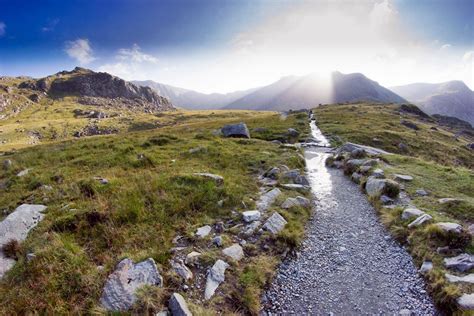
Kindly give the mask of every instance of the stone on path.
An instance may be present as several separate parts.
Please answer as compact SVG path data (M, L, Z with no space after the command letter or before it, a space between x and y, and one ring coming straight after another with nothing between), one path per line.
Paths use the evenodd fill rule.
M256 210L252 210L250 211L246 211L242 213L243 217L243 220L247 223L249 223L257 220L260 219L261 215L260 211Z
M432 218L430 215L426 214L422 214L413 221L408 225L408 228L417 227L423 225L423 224L432 220Z
M204 296L205 300L209 300L214 294L219 285L225 280L225 271L229 266L227 263L219 259L215 263L208 273L206 283Z
M173 294L170 299L168 304L170 310L172 314L172 316L192 316L192 314L189 309L187 304L183 296L177 293L173 293Z
M282 203L281 207L284 209L289 209L296 206L300 206L306 208L307 208L311 206L311 204L310 200L304 197L300 196L299 196L295 198L288 198Z
M281 190L277 188L275 188L261 195L260 199L258 200L256 204L258 209L259 210L263 212L267 210L280 194L281 194Z
M413 217L417 217L426 213L414 207L410 207L408 208L407 208L402 212L401 217L402 220L406 220Z
M26 239L30 230L36 226L44 217L42 213L47 207L43 205L23 204L18 207L1 222L0 223L0 248L12 240L20 242ZM10 269L12 268L15 263L14 259L5 257L5 255L0 250L0 279Z
M464 310L474 310L474 294L464 294L456 300L460 308Z
M202 238L206 237L210 233L212 229L208 224L197 229L197 232L195 234L197 237Z
M402 181L409 182L413 181L413 177L408 175L396 174L394 174L394 179L397 181Z
M208 173L195 173L192 175L204 178L210 180L214 181L217 186L220 186L224 184L224 179L222 176L214 174Z
M470 254L465 253L451 258L445 258L444 261L446 268L448 268L462 272L468 271L474 267L474 255L470 255Z
M277 234L282 230L283 230L287 223L287 222L279 213L275 212L267 220L263 226L263 229L267 230L273 234Z
M238 244L234 244L222 250L223 254L231 258L236 261L237 261L241 260L244 256L244 253L242 247Z
M435 225L445 232L450 233L461 234L463 229L461 225L456 223L446 222L440 222Z
M164 284L162 278L153 259L149 258L144 261L134 264L132 260L128 258L121 261L117 266L114 272L110 274L105 284L103 293L100 301L102 306L109 311L125 311L131 309L137 298L135 293L137 289L145 285L155 285L160 287Z
M248 138L250 138L250 134L248 129L245 123L239 123L237 124L233 124L225 125L221 130L222 133L224 137Z
M448 281L452 283L455 283L462 282L474 284L474 274L471 274L473 273L463 276L458 276L447 273L446 272L445 276Z

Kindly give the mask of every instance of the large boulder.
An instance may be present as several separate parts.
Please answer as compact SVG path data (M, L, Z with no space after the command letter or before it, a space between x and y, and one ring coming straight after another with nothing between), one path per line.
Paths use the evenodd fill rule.
M224 137L248 138L250 138L250 134L248 129L245 123L240 123L236 124L233 124L225 125L221 130Z
M219 259L215 263L209 271L207 276L204 296L205 300L209 300L214 294L219 285L225 280L225 271L229 266L227 263Z
M378 197L382 195L386 195L391 198L395 198L398 196L400 189L399 184L392 180L386 179L380 179L370 176L366 183L365 189L367 193L370 197Z
M105 284L102 296L100 300L101 304L106 310L113 311L125 311L130 309L137 299L136 292L137 289L145 285L152 285L161 287L164 284L162 278L153 259L149 258L144 261L134 264L131 259L125 258L117 266L114 272L110 274Z
M173 293L173 294L170 299L168 304L170 310L172 314L172 316L192 316L192 313L191 313L185 300L179 293Z
M0 249L5 245L12 240L20 242L26 239L30 230L34 228L44 217L43 213L47 207L43 205L22 204L18 207L1 222L0 223ZM10 269L12 268L15 263L14 259L6 257L4 253L0 251L0 279Z
M470 255L470 254L465 253L451 258L446 258L444 259L444 263L446 267L452 269L462 272L468 271L474 267L474 255Z

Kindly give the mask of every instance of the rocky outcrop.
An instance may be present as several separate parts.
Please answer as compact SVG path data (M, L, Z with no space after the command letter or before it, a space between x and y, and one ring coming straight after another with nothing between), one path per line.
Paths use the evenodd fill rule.
M236 124L226 125L221 129L221 131L224 137L246 138L250 138L250 134L248 129L245 123L240 123Z

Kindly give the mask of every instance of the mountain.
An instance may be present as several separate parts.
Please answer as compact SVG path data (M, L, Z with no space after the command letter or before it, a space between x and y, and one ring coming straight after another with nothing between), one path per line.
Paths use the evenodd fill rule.
M256 90L254 89L233 92L225 94L216 93L206 94L186 89L160 83L150 80L144 81L131 81L140 86L144 86L149 87L156 91L160 95L169 99L174 105L188 109L198 110L207 109L216 109L221 108L234 101Z
M173 107L169 100L161 96L149 87L138 86L122 79L103 72L96 72L83 68L77 67L71 71L63 71L47 77L39 79L29 79L20 83L18 89L37 91L36 96L31 98L38 100L44 96L54 99L71 96L78 97L78 102L82 104L92 105L123 106L129 108L134 108L150 112L161 111L173 109Z
M434 84L428 83L416 83L407 85L392 87L391 89L395 92L413 103L418 105L424 111L431 115L436 114L455 117L468 122L474 126L474 92L467 87L463 81L450 81L448 82Z
M398 103L405 102L404 99L391 91L381 86L376 82L369 79L362 74L357 73L349 74L343 74L339 72L333 72L329 78L323 78L317 74L312 74L304 76L293 76L285 77L274 83L259 89L229 104L224 108L231 109L276 110L281 111L292 109L299 109L308 108L323 103L335 103L365 101L389 103Z

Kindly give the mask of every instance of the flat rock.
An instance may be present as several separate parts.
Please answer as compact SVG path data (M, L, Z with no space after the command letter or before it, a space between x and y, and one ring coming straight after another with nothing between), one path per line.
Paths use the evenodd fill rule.
M243 220L247 223L249 223L260 219L261 215L261 212L257 210L252 210L250 211L246 211L242 213L243 216Z
M233 124L225 125L221 130L222 133L224 137L248 138L250 138L250 134L248 129L245 123L239 123L237 124Z
M282 230L283 230L287 223L287 222L279 213L275 212L267 219L267 220L263 226L263 229L267 230L273 234L277 234Z
M388 179L380 179L373 177L375 176L370 176L367 181L365 189L368 195L372 197L376 197L385 194L392 198L396 197L394 196L389 196L387 190L388 192L389 187L394 187L399 188L399 187L398 183Z
M209 271L207 276L204 296L205 300L209 300L214 294L216 290L221 283L225 281L225 271L229 266L227 263L219 259L215 263Z
M135 293L137 289L145 285L153 285L161 287L164 284L162 278L157 268L154 260L150 258L136 264L135 265L131 259L125 258L117 266L114 272L110 274L105 284L102 296L100 300L101 304L106 310L113 311L125 311L130 309L135 302L137 298Z
M171 260L170 263L171 266L174 271L175 272L182 278L185 280L189 280L193 278L193 274L189 268L182 262Z
M390 154L390 153L380 149L368 146L352 143L348 142L343 145L337 149L338 154L339 153L343 152L347 152L351 153L353 150L358 149L363 149L367 154L372 155L386 154Z
M439 222L441 223L436 223L436 226L445 232L453 233L457 234L461 234L463 229L461 225L456 223L448 222Z
M241 260L244 256L244 253L242 247L238 244L234 244L222 250L222 253L227 256L231 258L236 261L237 261Z
M22 177L27 175L31 169L25 169L21 171L17 174L17 177Z
M18 207L1 222L0 223L0 249L11 240L16 240L20 242L26 239L30 230L34 228L44 217L43 213L47 207L43 205L23 204ZM0 250L0 279L10 269L12 268L16 261L11 258L7 258Z
M211 231L212 230L211 226L207 225L206 225L197 229L197 230L195 234L197 237L202 238L206 237Z
M397 181L402 181L409 182L413 181L413 177L408 175L396 174L394 174L394 179Z
M199 259L199 258L201 255L201 253L195 251L191 251L186 257L185 260L185 264L192 265L192 264L196 264Z
M299 196L295 198L288 198L282 203L281 207L284 209L289 209L296 206L299 206L307 208L311 206L311 204L310 200L304 197L300 196Z
M222 176L214 174L208 173L195 173L192 175L204 178L210 180L214 181L217 186L220 186L224 184L224 179Z
M428 194L428 192L423 189L417 189L415 193L416 195L421 196L427 196Z
M446 258L444 259L444 263L446 267L447 268L455 270L462 272L468 271L474 267L474 255L470 255L466 253L450 258Z
M178 293L173 293L170 299L168 304L170 310L172 314L172 316L192 316L192 314L189 309L187 304L183 296Z
M297 184L281 184L281 188L282 187L289 190L293 190L305 192L305 191L309 191L311 188L310 186Z
M456 198L442 198L438 200L439 205L440 204L455 203L457 203L463 201L462 199Z
M417 227L423 225L423 224L432 220L432 218L430 215L426 214L422 214L409 224L408 227L409 228Z
M260 199L258 200L256 204L258 209L262 212L266 211L281 193L281 189L275 188L261 195Z
M474 310L474 294L464 294L458 298L457 301L458 304L461 309L466 310Z
M402 220L406 220L413 217L417 217L426 213L416 208L408 207L410 208L407 208L402 212L401 217Z
M447 273L446 272L445 276L448 281L452 283L456 283L461 282L474 284L474 274L470 274L463 276L458 276Z

